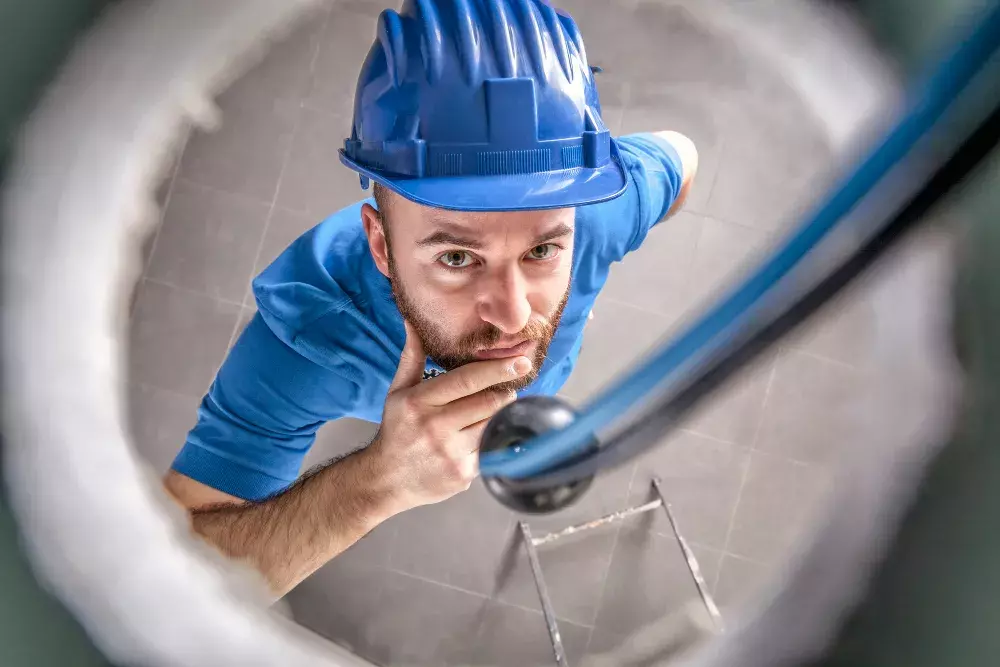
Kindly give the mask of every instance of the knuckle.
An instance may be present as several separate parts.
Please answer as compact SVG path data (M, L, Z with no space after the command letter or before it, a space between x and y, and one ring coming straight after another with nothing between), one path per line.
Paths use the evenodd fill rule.
M456 380L457 389L463 393L467 394L473 392L475 388L475 385L472 378L467 375L460 375Z
M491 391L490 394L489 404L493 409L495 411L504 407L510 402L510 397L507 392L495 391Z
M447 455L446 445L448 440L448 435L444 430L437 426L431 426L426 428L426 435L429 441L434 447L445 455Z
M419 402L416 396L411 392L407 392L400 395L399 401L402 408L408 412L416 412L419 408Z

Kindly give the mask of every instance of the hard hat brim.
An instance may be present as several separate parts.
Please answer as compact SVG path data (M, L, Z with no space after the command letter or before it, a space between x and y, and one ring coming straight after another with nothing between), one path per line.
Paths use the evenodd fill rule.
M413 202L430 207L451 210L476 212L534 210L576 207L608 201L622 195L627 189L628 181L615 151L606 164L596 169L580 168L528 174L423 178L395 177L371 170L354 162L341 151L340 158L345 165Z

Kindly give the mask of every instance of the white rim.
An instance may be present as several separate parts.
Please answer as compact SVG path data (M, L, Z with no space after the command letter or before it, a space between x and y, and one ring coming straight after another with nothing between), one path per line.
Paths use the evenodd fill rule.
M268 40L319 5L315 0L163 0L120 4L106 14L77 48L23 131L4 200L3 313L5 443L4 464L11 503L36 572L72 611L107 657L117 663L155 665L368 665L268 610L270 600L256 578L236 573L213 552L189 537L184 513L170 503L129 442L124 404L127 297L138 273L141 232L156 221L153 189L191 123L206 124L214 120L211 98L254 58L261 55Z

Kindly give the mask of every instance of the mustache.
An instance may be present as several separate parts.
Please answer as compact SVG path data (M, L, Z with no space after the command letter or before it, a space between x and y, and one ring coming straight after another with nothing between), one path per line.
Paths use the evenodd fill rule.
M494 347L504 336L504 332L493 324L486 324L480 329L469 334L459 341L458 346L464 353L471 354L485 347ZM554 332L554 327L549 320L539 317L533 317L522 330L516 335L526 340L533 340L544 341L551 337Z

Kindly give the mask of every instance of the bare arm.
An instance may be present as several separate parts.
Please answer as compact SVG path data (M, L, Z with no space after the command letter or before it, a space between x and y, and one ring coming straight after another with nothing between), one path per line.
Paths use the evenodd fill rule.
M192 529L230 558L246 561L262 573L279 597L391 516L416 506L438 502L468 488L478 472L477 442L488 418L514 398L512 394L494 392L487 388L527 372L531 367L526 358L516 369L513 358L473 363L427 382L421 382L425 356L416 337L408 332L407 343L383 412L382 430L370 446L308 473L283 493L260 502L246 502L172 471L164 481L172 495L191 510Z
M276 594L283 595L326 562L341 553L382 522L401 510L384 474L380 473L374 456L361 450L306 474L286 491L262 502L225 501L192 508L191 515L193 530L231 559L245 561L263 574ZM207 497L214 490L186 477L173 473L176 479L168 480L168 487L200 485Z
M673 215L683 206L688 195L698 168L698 154L694 143L686 136L674 131L661 131L653 133L658 137L670 143L677 152L681 160L683 173L682 178L682 184L678 195L664 219Z

